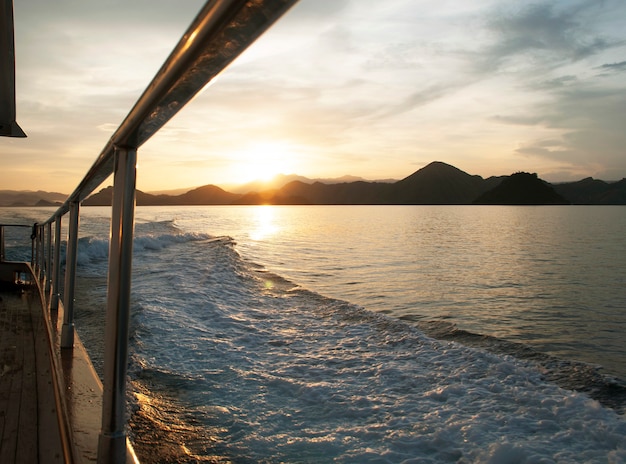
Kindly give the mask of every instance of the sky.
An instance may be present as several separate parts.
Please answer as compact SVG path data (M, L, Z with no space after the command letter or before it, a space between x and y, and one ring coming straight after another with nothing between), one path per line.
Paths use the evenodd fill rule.
M588 176L611 181L626 177L626 3L622 0L560 0L529 2L514 0L300 0L294 7L138 151L138 188L148 192L211 184L226 186L283 173L326 179L350 174L368 179L402 179L431 162L442 161L484 178L521 171L534 172L550 182L579 180ZM15 2L17 121L29 137L25 139L0 138L0 189L54 191L69 194L74 190L205 2L197 0L20 0Z

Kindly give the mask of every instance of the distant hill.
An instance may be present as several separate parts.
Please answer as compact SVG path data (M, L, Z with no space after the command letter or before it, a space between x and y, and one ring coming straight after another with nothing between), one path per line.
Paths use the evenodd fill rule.
M41 199L33 206L40 207L54 207L54 206L58 207L62 205L62 202L54 202L43 199Z
M113 187L109 186L101 190L97 193L92 195L83 201L82 204L84 206L110 206L112 203L113 191ZM146 194L138 189L136 192L136 197L137 205L145 204L145 198L158 198L159 196L152 195ZM168 198L170 196L163 196Z
M537 174L533 174L522 172L518 172L504 179L494 188L480 195L473 203L487 205L555 205L570 204L570 202L556 192L552 186L538 178Z
M139 190L136 191L136 205L141 206L170 205L224 205L233 204L240 196L240 195L227 192L220 188L212 185L209 185L197 188L180 195L154 195L143 192ZM110 206L112 203L113 187L106 187L83 201L83 206Z
M555 191L567 199L573 204L592 204L621 205L626 204L626 178L618 182L609 183L589 177L581 180L577 182L558 184L553 185Z
M0 190L0 206L53 206L60 205L64 202L68 195L56 192L32 191Z
M187 188L183 188L171 189L145 192L152 195L167 195L174 196L183 194L197 187L185 187Z
M172 198L176 200L173 204L196 205L217 205L232 204L241 196L238 194L227 192L219 187L211 185L206 186L200 187L178 196Z
M298 181L294 181L275 191L272 197L265 197L266 202L274 204L470 204L481 194L499 184L504 177L492 177L486 180L479 176L470 175L452 166L442 162L433 162L402 180L393 183L360 181L347 183L327 184L317 182L310 184Z
M355 182L331 184L326 184L319 182L309 184L298 181L295 181L288 184L281 189L277 190L274 196L275 199L283 199L286 204L384 204L389 203L388 199L392 184L359 181Z
M481 176L472 176L457 168L442 162L433 162L402 180L394 184L394 195L395 203L410 204L469 204L491 186Z
M252 192L258 193L268 191L275 191L282 188L288 184L297 181L306 184L322 183L323 184L342 184L363 181L368 182L364 179L356 176L346 175L335 178L319 178L313 179L298 175L292 174L288 175L280 174L267 181L256 181L241 185L227 186L225 187L233 193L248 194ZM389 179L374 181L380 183L393 183L397 180Z
M293 174L288 175L280 174L269 180L265 181L255 181L239 185L225 186L225 189L231 192L241 194L248 194L252 192L258 193L264 191L274 191L281 188L287 184L294 181L300 181L304 183L313 183L314 181L306 177Z
M178 194L151 194L140 191L136 192L137 206L161 205L245 205L268 204L287 205L326 204L460 204L617 204L626 205L626 179L616 182L607 182L590 178L568 183L550 184L538 178L536 174L516 173L510 176L489 177L485 179L477 175L471 175L455 167L437 160L399 181L367 181L352 177L338 178L326 183L299 176L279 176L273 188L261 188L264 184L248 184L249 190L242 192L230 192L214 185L207 185ZM20 206L53 205L63 203L68 196L59 193L4 191L0 190L0 206ZM84 206L111 205L113 187L107 187L83 201Z

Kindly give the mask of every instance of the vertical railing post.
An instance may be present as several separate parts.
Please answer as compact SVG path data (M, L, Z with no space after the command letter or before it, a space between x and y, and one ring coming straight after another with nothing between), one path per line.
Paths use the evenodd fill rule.
M31 265L34 269L35 267L36 261L36 257L35 252L36 252L35 248L35 244L37 229L37 224L34 224L32 228L31 237Z
M45 230L43 224L38 227L38 245L39 255L38 253L39 261L38 265L39 269L39 279L41 283L45 277L46 273L45 262Z
M55 220L55 230L54 251L52 275L52 294L50 308L52 310L58 310L58 306L60 298L60 259L61 237L61 228L62 216L57 216Z
M40 260L41 254L41 229L38 223L36 226L35 250L35 266L36 276L39 280L41 273L41 258Z
M50 295L52 276L52 223L48 222L46 225L46 252L47 250L46 259L46 270L45 277L46 275L45 286L45 292L46 300L47 302Z
M126 462L126 446L127 438L125 412L126 382L130 312L130 297L135 198L137 152L135 148L115 148L114 184L109 255L107 302L105 332L105 342L102 423L102 429L99 437L98 464Z
M74 340L74 293L76 272L79 216L79 203L73 200L69 205L70 222L69 224L66 255L66 265L64 295L64 314L61 335L61 348L73 348Z
M35 234L34 243L35 252L34 259L34 263L35 275L37 279L39 279L40 271L40 228L38 224L35 224L34 229L34 236Z
M4 226L0 225L0 262L4 262L5 260L5 243L4 230Z

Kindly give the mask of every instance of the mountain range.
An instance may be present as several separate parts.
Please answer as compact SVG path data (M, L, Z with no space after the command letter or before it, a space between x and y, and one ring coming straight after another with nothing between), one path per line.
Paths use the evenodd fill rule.
M0 206L52 206L61 205L69 195L55 192L33 191L0 190Z
M521 172L506 176L483 178L477 175L471 175L451 165L435 161L400 181L367 181L352 177L324 182L297 176L284 176L270 188L264 188L267 184L248 184L244 190L230 192L214 185L203 186L178 194L153 194L137 191L137 205L246 205L269 204L285 205L326 204L429 204L433 205L456 204L626 204L626 179L616 182L607 182L590 178L568 183L551 184L541 179L535 174ZM29 192L29 203L25 203L26 196L5 195L8 191L0 191L0 206L14 206L36 205L38 201L57 203L64 200L67 196L45 196L43 192ZM105 206L111 204L112 187L107 187L86 199L82 204L88 206ZM19 204L6 201L19 199Z

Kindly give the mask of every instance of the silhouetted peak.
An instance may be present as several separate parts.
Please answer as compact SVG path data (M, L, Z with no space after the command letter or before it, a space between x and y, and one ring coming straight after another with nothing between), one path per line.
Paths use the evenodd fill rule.
M555 191L553 187L544 181L540 179L536 173L517 172L503 179L499 185L481 195L474 203L481 204L520 205L564 204L570 203Z
M510 176L508 178L507 182L512 183L518 183L535 182L539 180L537 173L531 173L519 171L514 173Z
M209 185L205 185L191 190L187 193L199 193L218 192L226 192L225 190L217 186L210 184Z
M400 182L418 177L441 177L453 175L465 175L470 176L470 175L459 169L453 166L443 162L438 161L434 161L425 166L404 179Z
M395 184L396 190L396 201L403 204L466 204L470 202L487 189L484 179L479 176L474 176L446 163L435 161Z

